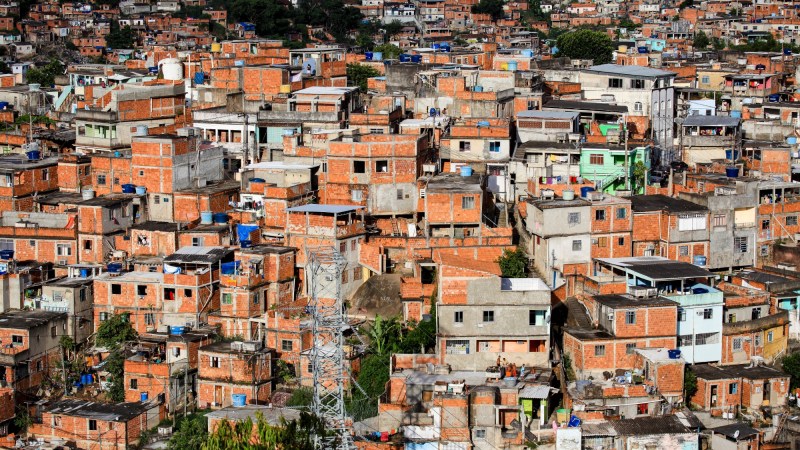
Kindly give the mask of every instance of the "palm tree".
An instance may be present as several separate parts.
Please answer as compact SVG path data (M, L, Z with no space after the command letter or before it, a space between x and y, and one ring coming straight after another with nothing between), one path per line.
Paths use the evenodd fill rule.
M385 319L377 315L373 324L369 331L369 335L372 346L376 354L381 355L385 355L388 351L393 351L400 339L400 325L396 318Z

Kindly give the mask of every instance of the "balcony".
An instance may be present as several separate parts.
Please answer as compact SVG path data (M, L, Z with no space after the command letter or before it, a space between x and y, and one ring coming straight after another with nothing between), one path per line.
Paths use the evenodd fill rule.
M734 223L734 229L741 230L748 230L754 228L756 224L753 222L743 222L739 223Z
M116 111L110 111L78 109L76 112L76 121L106 122L114 122L118 121L118 115Z
M91 137L78 135L76 138L76 146L87 146L109 148L122 148L126 146L124 143L117 138L113 138Z

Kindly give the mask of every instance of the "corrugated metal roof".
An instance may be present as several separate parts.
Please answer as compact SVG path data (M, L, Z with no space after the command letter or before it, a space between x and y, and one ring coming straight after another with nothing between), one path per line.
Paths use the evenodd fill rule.
M738 118L723 116L690 115L684 119L683 126L736 126L740 123L740 119Z
M548 398L552 390L556 390L547 385L526 385L519 393L519 398L536 399L544 399Z
M355 211L363 207L356 205L342 205L320 204L309 204L290 208L286 211L295 212L323 213L332 214L337 214L347 212Z
M525 110L518 113L518 118L527 118L550 119L567 119L574 120L579 116L579 112L561 111L552 110L538 111L529 111Z

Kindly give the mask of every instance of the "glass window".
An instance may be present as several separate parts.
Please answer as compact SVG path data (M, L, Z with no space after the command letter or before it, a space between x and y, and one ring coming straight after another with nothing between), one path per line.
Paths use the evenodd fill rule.
M600 357L605 356L605 352L606 350L605 345L595 345L594 350L594 354L596 357Z
M707 320L713 318L713 309L711 308L705 308L703 311L703 318Z
M636 312L634 311L627 311L625 317L625 323L629 325L635 324L636 322Z
M462 197L462 209L474 209L475 207L475 198L473 197Z
M463 323L463 311L458 311L454 312L454 322L457 323Z
M488 311L483 311L483 322L494 322L494 311L490 310L486 310Z
M590 164L593 165L603 165L604 163L604 155L600 154L590 154Z
M617 219L625 219L627 215L627 209L623 207L619 207L618 209L617 207L617 216L616 214Z
M572 250L575 251L581 251L582 249L582 241L580 240L573 240L572 243Z
M542 310L529 310L529 325L534 326L545 326L546 315L546 311Z
M633 354L637 346L636 343L630 343L626 344L626 354Z
M601 210L596 210L596 214L595 214L597 222L598 221L604 221L605 219L605 210L599 209Z

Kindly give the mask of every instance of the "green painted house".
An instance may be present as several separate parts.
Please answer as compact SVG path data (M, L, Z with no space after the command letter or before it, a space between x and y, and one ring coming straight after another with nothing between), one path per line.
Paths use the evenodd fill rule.
M590 180L595 183L597 190L612 194L619 190L625 190L625 151L624 147L597 146L593 147L587 146L581 149L579 169L581 178ZM643 162L649 171L650 167L650 146L645 146L629 148L628 164L629 176L633 180L633 169L636 162ZM644 189L638 185L636 193L641 193Z

